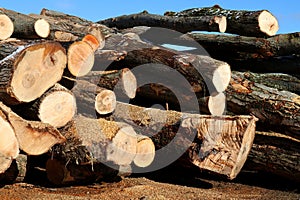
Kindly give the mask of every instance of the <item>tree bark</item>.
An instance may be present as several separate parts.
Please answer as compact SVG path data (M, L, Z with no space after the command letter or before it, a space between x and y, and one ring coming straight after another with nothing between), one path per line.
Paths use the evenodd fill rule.
M240 10L230 10L221 8L218 6L213 7L194 8L178 12L166 12L164 16L177 17L188 17L211 16L225 16L227 20L227 26L226 33L230 33L247 36L253 36L257 37L264 36L271 36L275 35L279 28L277 19L267 10L252 11Z
M30 38L47 38L50 33L50 26L48 22L42 19L36 19L29 16L14 11L1 8L1 12L8 16L12 21L13 23L13 32L12 37L23 38L27 39Z
M68 90L64 87L59 84L55 84L54 86L47 91L39 98L33 102L26 104L21 104L14 107L12 109L26 119L31 120L38 120L44 123L47 123L57 128L64 126L70 121L71 121L77 109L75 97L72 92Z
M272 174L277 175L290 180L294 181L299 182L300 178L300 140L286 136L282 134L273 132L258 132L257 130L253 145L244 168L246 170L254 170Z
M16 46L15 42L5 44L12 47L6 50L13 50L9 55L0 61L0 74L1 79L0 84L1 100L8 104L15 104L23 102L29 102L34 100L41 96L48 89L61 79L67 61L66 57L66 53L63 47L59 43L53 42L29 42L21 41L19 47L15 50ZM45 77L49 77L46 80Z
M33 121L29 121L25 120L16 114L9 108L0 102L0 109L10 124L14 131L18 142L19 148L25 152L29 155L38 155L42 154L46 152L55 144L64 142L65 138L60 134L58 130L51 126L47 124L41 122ZM12 158L17 157L15 156L11 156Z
M80 78L81 79L88 81L99 86L100 87L106 88L114 91L118 97L122 98L124 93L128 98L134 98L136 94L137 85L137 81L135 76L128 68L124 68L119 70L105 71L92 71L90 72L86 75Z
M124 121L132 125L138 134L142 134L150 137L153 141L157 150L159 150L167 145L171 142L173 146L163 149L163 158L157 156L152 164L154 166L163 160L178 154L178 158L184 153L182 160L186 163L197 166L202 170L207 170L232 179L236 177L243 165L251 148L255 132L255 124L256 118L248 116L238 116L234 117L224 116L217 117L215 116L191 114L172 111L164 111L159 109L149 108L145 108L123 103L118 103L115 112L109 118L112 120L117 120Z
M13 21L4 13L0 10L0 21L1 27L0 40L5 40L9 38L10 38L13 33L14 29Z
M245 73L234 72L232 75L232 79L226 91L227 107L227 111L228 111L237 115L248 114L256 116L259 120L257 127L263 130L272 130L286 134L299 139L300 137L299 133L300 127L299 120L300 122L300 97L293 93L286 91L279 91L276 89L268 87L264 85L253 82L248 79Z
M208 16L186 17L176 17L162 16L153 14L149 14L146 10L144 12L136 14L128 15L124 15L119 17L107 19L106 20L98 21L97 23L103 24L109 27L115 27L119 29L123 29L132 27L137 26L147 26L167 28L170 29L185 33L192 31L206 31L225 32L227 24L226 21L226 17L220 16Z

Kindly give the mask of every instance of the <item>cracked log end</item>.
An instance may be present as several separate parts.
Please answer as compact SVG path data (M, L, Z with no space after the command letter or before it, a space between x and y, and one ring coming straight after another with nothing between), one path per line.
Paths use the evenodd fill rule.
M14 26L12 20L7 16L3 14L1 14L0 17L0 40L4 40L9 38L13 33L14 30Z
M269 36L274 36L277 32L279 28L278 22L276 18L269 12L267 11L262 11L258 18L259 27L261 31L265 33Z
M94 64L94 51L92 47L87 43L82 41L79 41L75 42L69 47L68 52L68 68L70 72L73 76L80 77L85 75L89 73L92 68Z

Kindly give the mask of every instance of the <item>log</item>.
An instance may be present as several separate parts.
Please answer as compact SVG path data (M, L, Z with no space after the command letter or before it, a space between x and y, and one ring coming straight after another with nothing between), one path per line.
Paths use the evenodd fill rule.
M45 153L55 144L64 142L65 138L61 135L59 131L50 125L41 122L25 120L13 112L10 108L6 106L2 103L0 103L0 110L4 115L13 129L18 142L19 148L29 155L39 155ZM17 155L11 157L15 158Z
M2 8L0 8L1 13L2 13L9 17L13 23L13 32L12 37L22 38L26 39L47 38L50 33L50 26L48 22L43 19L36 19L24 14L19 13L14 11Z
M300 48L300 32L295 33L281 34L265 39L266 38L248 37L243 36L223 35L208 34L194 33L190 33L185 35L180 38L178 42L184 43L191 38L196 41L206 49L211 56L217 59L225 60L227 61L226 57L230 57L232 59L243 59L243 60L259 58L265 58L282 56L286 56L300 53L296 50Z
M260 37L271 36L275 35L279 28L278 21L269 11L265 10L252 11L240 10L234 10L224 9L219 6L210 7L196 8L189 9L178 12L166 12L164 16L177 17L189 17L212 16L225 16L227 20L227 26L226 33L238 34L239 35Z
M138 167L146 167L150 165L153 161L155 156L155 146L151 138L143 135L138 135L137 138L137 144L136 155L133 161L134 164Z
M226 91L227 107L227 111L228 111L237 115L248 114L256 116L259 120L259 122L257 126L259 130L273 130L293 137L299 139L300 137L299 133L300 127L299 120L300 122L300 99L299 95L286 91L280 91L255 82L250 81L246 76L247 73L237 72L232 73L232 79Z
M68 49L68 69L71 74L76 77L80 77L85 75L89 73L92 68L94 64L94 51L92 47L90 45L83 41L77 41L73 43L72 44Z
M57 145L52 150L52 157L65 162L77 164L89 164L102 163L112 167L115 165L130 165L136 154L137 139L136 134L132 127L126 124L112 121L108 121L104 119L94 119L78 115L66 126L60 130L67 140L64 144Z
M181 160L186 164L199 167L202 170L206 170L231 179L235 178L241 169L251 148L255 132L255 124L256 118L251 116L216 116L193 114L183 113L172 111L168 111L152 108L145 108L119 102L114 113L108 119L115 120L124 121L132 126L138 134L142 134L150 137L156 146L155 159L148 169L152 170L159 169L156 167L162 167L162 163L169 164L182 156ZM142 170L147 171L147 168Z
M99 86L100 87L106 88L112 90L116 93L116 96L121 98L125 95L131 99L135 97L136 93L137 85L137 81L135 76L128 68L124 68L119 70L103 71L92 71L90 72L86 75L80 78L81 79L88 81Z
M87 43L88 44L92 47L93 51L95 51L101 46L102 46L98 40L94 35L89 34L85 35L82 39L82 41Z
M225 32L227 26L227 22L226 17L220 16L208 16L186 17L173 17L150 14L146 11L137 14L125 15L117 17L99 21L97 23L103 24L109 27L115 27L119 29L124 29L136 26L140 26L159 27L166 28L178 31L184 33L192 31L206 31Z
M31 41L29 42L23 41L19 42L13 41L5 44L5 46L9 46L12 48L4 49L3 51L9 50L11 54L0 61L0 72L1 76L0 91L0 99L8 104L17 104L23 102L29 102L34 100L41 96L44 92L54 85L58 81L61 79L67 61L66 57L66 53L63 47L59 43L46 41L46 42ZM18 48L15 46L19 44Z
M40 121L44 123L47 123L57 128L64 126L73 118L77 109L75 97L72 92L68 90L64 87L59 84L55 84L54 86L44 93L41 97L34 101L28 104L20 104L12 108L15 112L20 114L24 118L29 120L33 120Z
M6 168L6 171L2 173L0 173L0 183L1 185L12 184L16 179L18 175L18 168L17 164L15 160L14 159L7 170ZM0 160L2 161L2 159ZM2 162L1 163L2 166Z
M76 98L77 106L78 108L77 113L80 114L94 118L96 117L96 112L101 115L105 115L110 113L114 111L115 110L116 102L116 96L114 92L110 90L100 87L87 81L81 80L77 80L75 81L75 85L72 89L72 93L73 92Z
M261 172L279 176L292 181L299 182L300 178L300 144L300 140L284 135L280 133L272 132L261 132L257 131L254 142L250 152L246 164L245 162L244 170L258 171Z
M208 87L210 93L217 92L223 92L226 88L230 79L230 67L227 63L213 59L207 56L188 54L161 47L154 46L148 43L147 43L135 38L140 38L135 34L128 33L121 36L120 35L112 36L106 40L106 48L109 49L116 47L116 44L121 44L115 50L121 53L125 51L127 52L124 59L118 62L112 63L108 69L117 69L121 66L125 66L131 69L131 68L148 63L155 63L152 68L142 70L147 70L147 72L139 71L145 75L149 73L155 74L155 76L166 74L169 79L173 77L165 73L166 68L171 68L177 71L184 76L187 81L191 84L192 88L191 90L197 93L203 92L204 94L208 93L207 89L204 87ZM101 59L101 51L96 51L95 56L96 60ZM164 68L160 67L156 64L166 65ZM154 68L160 71L154 71L153 68ZM137 79L138 83L139 79Z
M14 29L13 21L4 13L0 10L0 25L1 23L0 27L1 29L0 36L0 40L5 40L9 38L10 38L13 33Z

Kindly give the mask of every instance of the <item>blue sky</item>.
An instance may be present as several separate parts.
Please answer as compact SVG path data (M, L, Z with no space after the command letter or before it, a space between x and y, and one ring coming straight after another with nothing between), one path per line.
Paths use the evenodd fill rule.
M82 17L94 21L111 17L113 17L125 14L131 14L147 10L151 13L162 14L166 11L178 11L190 8L197 7L213 6L213 5L217 4L224 8L233 9L239 9L254 10L267 9L275 15L279 22L280 28L278 33L300 32L300 5L299 0L252 0L146 0L105 0L107 1L97 0L94 1L86 0L13 0L1 0L0 7L10 9L27 14L30 13L39 13L43 7L44 8L60 11Z

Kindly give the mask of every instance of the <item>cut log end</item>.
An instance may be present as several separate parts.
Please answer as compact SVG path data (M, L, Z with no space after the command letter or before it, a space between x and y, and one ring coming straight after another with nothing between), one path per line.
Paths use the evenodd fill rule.
M89 29L89 33L94 36L97 40L99 44L98 48L101 49L105 46L105 38L101 31L101 30L100 26L96 25L97 26L92 25Z
M155 156L155 146L153 142L149 137L140 135L139 134L138 139L137 146L136 155L133 161L136 166L141 167L146 167L150 165L153 161Z
M53 42L43 43L31 46L25 49L18 58L18 59L15 65L16 70L12 79L11 86L12 93L14 94L15 98L22 102L29 102L34 100L39 97L48 89L61 79L64 69L66 66L66 55L65 51L59 43ZM49 77L46 80L45 77Z
M102 115L108 114L114 111L116 107L116 97L114 92L109 90L103 90L99 93L98 93L95 99L95 108L98 113Z
M259 26L260 30L265 33L269 36L274 36L277 32L279 29L278 21L277 20L271 13L267 11L262 11L258 18Z
M208 106L209 110L212 115L219 116L223 115L226 107L226 97L224 93L219 93L216 95L211 95L209 98L208 102Z
M85 42L81 41L76 41L78 42L75 42L69 47L68 52L68 68L71 74L77 77L80 77L85 75L89 73L92 68L94 64L94 52L91 46Z
M40 103L39 117L44 123L48 123L53 126L56 127L61 127L67 124L73 117L76 111L76 102L75 98L71 93L64 91L56 91L44 98L41 104Z
M6 170L10 167L13 160L12 158L9 158L0 154L0 176L3 172L4 174Z
M121 79L123 87L124 90L126 95L130 98L134 98L136 95L137 85L137 81L135 75L128 69L126 68L122 70L122 72Z
M85 42L90 45L93 50L94 51L95 51L100 47L100 43L96 37L93 35L89 34L87 35L84 37L83 37L82 41Z
M227 27L227 20L225 16L215 16L214 19L217 24L219 24L219 32L224 33L226 31Z
M40 19L36 21L34 25L34 28L37 35L42 38L47 38L49 36L50 32L50 26L48 22L44 19Z
M7 16L3 14L1 14L0 17L0 40L4 40L9 38L13 33L14 30L14 26L12 20Z
M217 92L221 92L225 91L228 86L230 82L231 75L231 71L230 67L227 63L223 63L225 64L220 65L214 72L213 76L212 81L217 91Z

